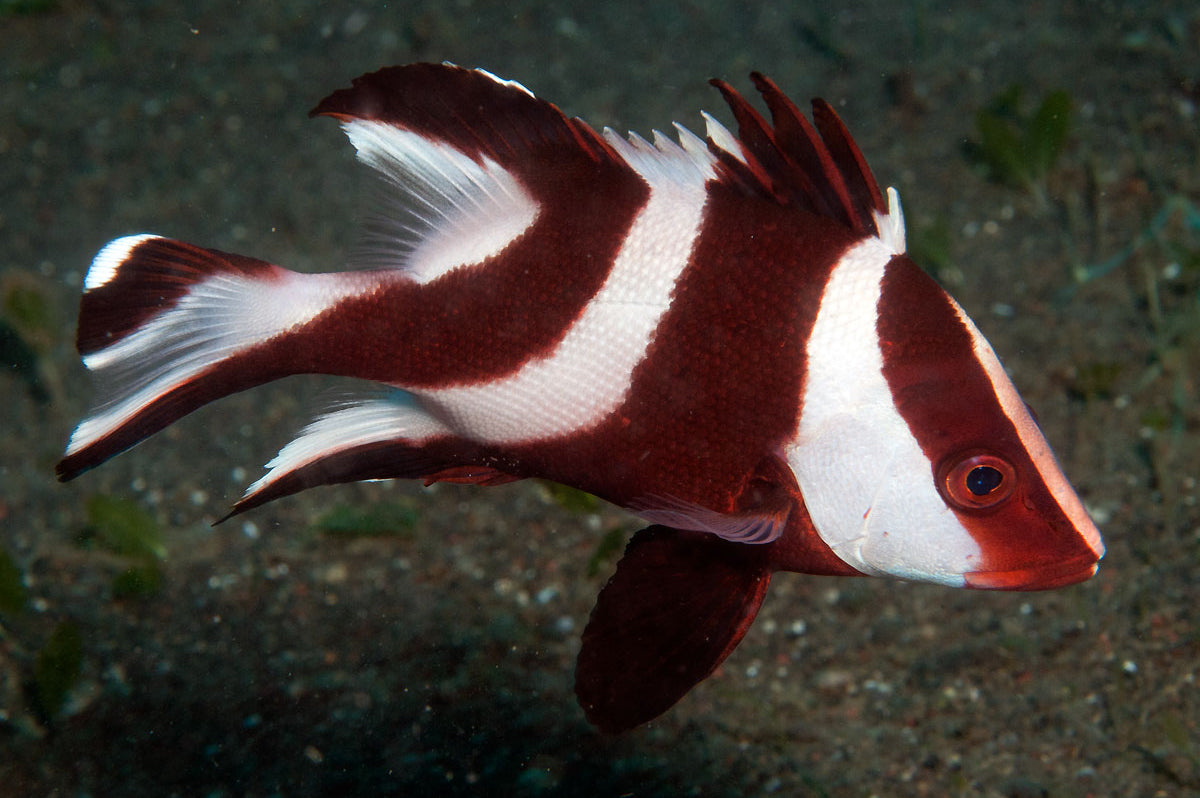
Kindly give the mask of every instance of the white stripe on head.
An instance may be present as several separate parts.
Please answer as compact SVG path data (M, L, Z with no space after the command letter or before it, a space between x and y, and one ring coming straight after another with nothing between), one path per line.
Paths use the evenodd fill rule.
M448 144L383 122L355 119L342 124L346 134L357 150L358 158L378 172L400 196L389 196L381 215L372 219L378 251L371 254L385 265L402 268L415 281L425 284L459 267L477 264L500 252L532 226L538 214L538 204L515 177L487 155L477 160Z
M878 306L882 280L893 254L891 243L871 236L848 249L835 266L824 289L817 317L806 346L807 366L797 437L784 448L816 530L825 543L847 564L867 574L885 574L957 586L963 585L962 573L973 570L980 557L979 547L946 506L935 486L930 463L897 409L885 378L877 331Z
M632 224L604 284L550 356L531 361L511 376L485 384L419 392L459 433L476 441L498 444L529 441L565 435L598 423L621 404L630 386L634 369L644 356L651 337L670 304L671 295L690 258L703 221L707 180L714 178L712 155L660 139L658 148L638 137L626 142L608 131L605 138L649 186L649 197Z

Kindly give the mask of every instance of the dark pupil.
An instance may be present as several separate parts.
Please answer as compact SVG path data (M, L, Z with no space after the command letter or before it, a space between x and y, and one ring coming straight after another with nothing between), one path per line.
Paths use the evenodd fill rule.
M991 466L978 466L968 473L966 479L966 487L973 494L977 496L985 496L996 490L1001 484L1003 480L1002 472Z

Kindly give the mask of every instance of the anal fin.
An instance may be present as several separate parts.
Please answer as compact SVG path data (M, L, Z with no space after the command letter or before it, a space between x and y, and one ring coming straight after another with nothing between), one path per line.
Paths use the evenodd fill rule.
M640 531L633 537L614 575L601 592L585 631L576 669L576 694L589 720L604 732L624 732L665 712L698 683L709 676L736 647L755 618L767 590L771 573L764 548L733 543L706 533L655 526Z
M400 390L388 389L349 400L315 419L267 465L267 473L250 486L225 519L276 499L316 486L367 480L423 478L428 485L439 481L488 485L498 485L521 478L480 460L483 456L474 445L455 436L452 430L431 414L412 396Z

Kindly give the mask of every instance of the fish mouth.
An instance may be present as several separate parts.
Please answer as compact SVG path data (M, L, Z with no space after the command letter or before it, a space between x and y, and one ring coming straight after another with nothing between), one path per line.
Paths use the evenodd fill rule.
M1019 591L1033 591L1053 589L1086 581L1098 571L1098 560L1090 559L1084 563L1077 561L1057 564L1052 566L1037 566L1028 568L1002 571L977 571L964 574L964 587L973 589Z

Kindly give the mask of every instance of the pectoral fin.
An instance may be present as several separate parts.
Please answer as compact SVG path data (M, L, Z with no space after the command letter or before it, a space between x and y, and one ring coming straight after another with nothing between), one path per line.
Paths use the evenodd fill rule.
M635 534L613 576L601 592L585 631L576 669L576 694L589 720L604 732L626 731L663 713L699 682L711 674L739 643L756 615L769 585L770 573L763 547L733 543L706 533L654 526Z

